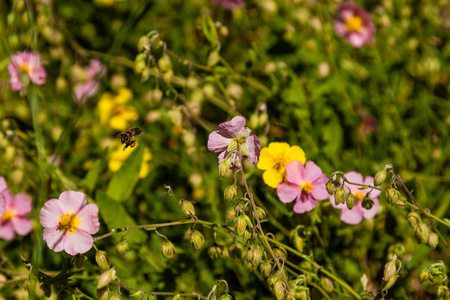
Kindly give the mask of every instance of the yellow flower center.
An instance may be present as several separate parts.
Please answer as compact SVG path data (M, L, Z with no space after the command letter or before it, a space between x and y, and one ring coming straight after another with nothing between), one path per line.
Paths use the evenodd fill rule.
M74 232L77 227L82 223L80 221L77 217L76 219L76 215L72 213L68 214L66 214L60 217L59 222L57 229L61 231L68 232Z
M348 31L356 32L360 30L363 26L363 22L361 18L358 16L353 16L348 19L347 19L345 23Z
M364 197L365 196L364 193L363 193L359 191L355 193L355 195L358 201L362 201L362 200Z
M275 163L273 166L273 169L280 173L285 171L285 169L287 162L283 154L279 157L276 158Z
M2 223L3 222L6 222L13 218L15 214L16 213L12 210L7 210L3 215L1 218Z
M20 72L27 73L31 72L30 71L29 66L25 64L21 64L19 68Z
M312 192L314 188L313 189L313 184L311 183L303 183L301 186L301 188L304 192L309 193L311 193Z

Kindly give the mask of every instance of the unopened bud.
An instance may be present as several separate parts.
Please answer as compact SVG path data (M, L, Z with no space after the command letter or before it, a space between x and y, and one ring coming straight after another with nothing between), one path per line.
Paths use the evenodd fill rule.
M222 248L220 246L214 245L216 246L212 246L208 249L208 253L212 260L213 259L221 259L222 257Z
M34 293L36 286L36 279L35 279L31 277L31 278L23 282L23 288L30 293Z
M264 210L260 207L256 207L256 214L255 212L253 213L254 217L258 219L260 221L262 221L266 219L266 214Z
M227 152L231 152L237 149L238 143L236 139L232 139L227 148Z
M386 264L384 270L384 281L389 281L392 277L396 275L397 270L396 261L394 260L392 260L387 263Z
M166 71L163 75L162 77L163 81L167 84L171 84L174 74L173 70L169 69L171 70Z
M120 295L118 295L117 293L115 294L108 299L110 300L120 300L121 299Z
M237 193L237 188L236 183L225 188L224 194L224 198L226 201L230 201L231 200L235 197L236 197Z
M301 253L303 253L304 247L304 242L302 238L300 236L296 235L295 235L293 239L293 243L296 249Z
M436 233L432 232L429 235L427 243L432 249L434 249L438 246L439 242L439 237Z
M370 197L368 193L363 199L361 204L363 208L369 210L373 207L374 203L374 202Z
M190 240L190 242L192 246L196 250L198 250L203 247L204 243L204 237L202 233L198 231L194 230L191 235Z
M400 275L396 275L392 277L386 282L386 283L382 289L382 291L384 291L390 289L395 283L399 276Z
M218 169L219 177L223 179L229 169L231 164L230 162L228 166L227 163L231 161L228 159L220 163Z
M385 191L385 197L387 202L391 205L395 205L397 201L400 197L400 192L394 188L390 188Z
M232 221L236 216L237 212L235 208L234 207L230 207L227 211L226 216L226 223L228 224L232 222Z
M429 236L429 230L427 226L423 223L419 223L416 228L415 231L416 239L417 237L418 241L424 244L427 243Z
M175 253L175 248L172 242L167 240L168 241L163 242L161 246L161 253L164 258L169 260L173 258Z
M83 266L86 259L87 258L83 255L79 254L74 257L74 263L77 269L79 269Z
M195 216L195 209L192 203L192 202L185 200L181 200L181 207L186 217L191 217Z
M241 214L237 219L235 225L235 231L238 236L244 235L243 234L247 226L246 217L246 215L245 214Z
M262 252L259 248L255 247L254 248L252 247L247 253L246 257L247 261L249 264L249 268L251 271L256 270L260 263L262 259Z
M335 185L331 182L327 182L326 187L327 192L331 195L333 195L335 191Z
M438 298L449 299L447 298L449 295L449 288L445 285L439 285L436 289L436 294Z
M137 47L138 51L138 52L142 52L145 48L145 47L149 47L150 43L149 45L149 38L147 36L143 36L139 39Z
M169 57L169 56L166 55L162 57L158 60L158 66L161 73L164 73L170 70L172 66L171 61Z
M346 195L346 193L343 187L336 189L334 194L335 200L335 204L336 206L340 204L341 203L345 203Z
M128 244L125 240L120 240L116 245L116 252L120 255L124 256L129 249L129 245Z
M283 282L280 280L278 280L275 284L274 289L275 295L277 299L278 300L282 300L284 298L285 292L285 288Z
M347 197L346 202L348 209L350 209L350 210L356 205L357 201L357 200L356 196L352 193L350 192Z
M134 70L137 74L141 74L146 68L146 63L143 61L138 61L140 62L135 62L134 66Z
M244 249L242 245L237 243L232 243L228 248L229 254L233 257L241 259L244 255Z
M242 96L243 92L243 90L241 86L235 83L233 83L227 87L227 91L232 98L238 100L240 100Z
M142 299L144 295L144 294L143 290L140 290L130 295L128 296L132 298Z
M207 64L208 67L212 67L216 65L219 61L219 55L217 51L212 51L208 57Z
M272 270L272 265L270 261L265 261L261 263L259 267L261 273L264 277L268 277L270 274Z
M102 300L109 300L109 298L110 292L108 287L103 287L105 288L97 289L97 299Z
M243 234L244 243L245 242L246 242L251 239L252 235L252 233L248 230L246 229Z
M98 265L101 269L105 270L109 270L111 266L110 260L109 259L104 251L97 251L95 258Z
M116 272L114 268L111 269L102 273L99 277L98 283L97 285L97 289L101 289L102 288L107 287L110 282L115 279L116 275Z
M384 169L378 172L377 172L374 178L374 185L377 186L381 185L385 180L386 178L386 170Z
M427 270L423 270L420 274L419 278L422 283L423 283L428 280L429 276L429 272Z
M285 250L282 248L275 248L274 250L273 248L273 253L275 258L282 258L284 260L288 259L287 258L287 254L286 250Z
M328 293L332 293L334 288L334 285L332 281L327 277L321 277L321 285L324 290Z
M219 299L220 300L232 300L232 296L228 294L224 294L226 295L222 295Z
M419 214L417 212L411 211L413 212L409 212L406 216L408 223L415 229L418 223L419 224L421 222L421 218Z

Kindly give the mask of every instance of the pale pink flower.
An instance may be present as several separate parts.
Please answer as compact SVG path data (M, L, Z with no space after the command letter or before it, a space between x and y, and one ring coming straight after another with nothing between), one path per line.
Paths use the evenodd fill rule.
M225 9L232 10L244 7L245 3L245 1L243 0L211 0L211 1L214 5L218 5Z
M370 15L365 10L355 3L350 1L346 1L338 5L337 12L334 22L334 27L337 34L344 37L353 47L358 48L364 45L372 42L376 30Z
M286 175L287 181L278 184L277 193L280 200L285 203L289 203L296 200L293 208L296 213L302 213L310 211L317 206L317 200L323 200L328 199L329 195L326 189L326 182L328 181L328 177L324 174L322 172L321 168L311 161L306 162L305 166L299 161L291 161L286 166Z
M98 218L98 207L94 204L86 204L87 200L86 195L80 192L72 191L66 191L60 194L59 199L51 199L46 202L40 212L40 222L44 228L43 237L49 248L56 252L64 251L71 255L73 255L85 253L91 249L93 245L93 239L92 235L98 232L100 224Z
M340 219L344 222L348 224L355 225L360 223L363 219L370 219L374 217L378 212L380 203L377 197L382 193L379 190L373 189L370 196L374 203L372 209L366 209L362 207L362 200L370 190L370 189L359 190L360 186L352 185L346 183L344 188L347 193L350 192L355 195L357 199L357 203L351 210L347 207L346 203L342 204L342 203L336 206L334 196L330 196L330 201L332 206L342 210ZM364 179L361 174L353 171L345 173L345 178L349 181L355 183L374 186L374 177L369 176Z
M241 162L243 155L246 155L251 163L255 165L258 163L260 154L261 147L259 138L255 135L251 135L251 130L245 126L246 122L245 117L237 116L228 121L218 125L218 130L213 132L209 135L208 144L207 143L208 150L214 153L220 153L218 158L220 163L229 157L231 160L231 168L235 168L239 166L235 162ZM228 148L231 142L237 143L237 148L232 150Z
M33 221L25 215L32 210L32 200L28 195L20 193L13 196L12 192L8 189L4 189L0 194L0 198L3 198L4 206L3 213L1 213L2 210L0 206L0 238L6 240L12 240L16 234L23 236L27 235L31 232L33 225ZM3 177L1 177L0 181L4 181Z
M74 97L77 102L84 103L86 99L93 96L98 92L100 85L98 78L106 74L106 67L97 59L91 59L89 64L86 68L88 75L88 80L84 82L76 83L75 86Z
M34 84L41 85L45 83L47 74L41 62L41 55L37 52L29 52L26 51L22 52L18 52L11 56L11 60L8 65L8 70L11 77L10 81L13 91L19 91L28 85L30 79Z
M3 192L7 189L7 185L5 180L4 178L0 176L0 216L4 216L3 215L6 209L6 201L4 195L3 197Z

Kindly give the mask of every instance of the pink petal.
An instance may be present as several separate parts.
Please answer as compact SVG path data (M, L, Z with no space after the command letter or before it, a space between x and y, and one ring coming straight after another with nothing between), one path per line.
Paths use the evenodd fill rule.
M213 131L209 136L209 137L207 145L208 150L214 153L216 153L221 152L226 150L232 139L224 136L218 131Z
M372 186L374 185L374 178L371 176L369 176L365 178L364 183L365 185ZM381 193L381 191L376 189L373 189L370 194L370 197L373 199L378 197ZM371 189L367 189L366 192L369 192L370 190Z
M14 230L18 235L25 236L29 234L32 230L33 226L33 222L30 218L26 217L16 217L11 219L11 222L13 226Z
M278 196L280 200L284 203L289 203L301 195L301 191L299 185L293 184L288 182L285 182L278 184L277 191Z
M5 190L7 189L7 184L5 179L3 178L5 177L0 176L0 193L1 193Z
M305 165L305 169L304 173L305 175L303 179L304 179L304 181L312 183L313 182L317 180L323 174L321 168L316 165L313 161L307 161Z
M261 146L259 138L255 135L252 135L246 139L246 145L248 149L248 151L247 155L250 163L254 164L255 165L259 162L259 158L261 149Z
M372 199L374 202L374 204L372 208L368 210L362 208L363 215L365 219L370 219L372 218L378 213L380 205L379 200L376 198L372 198Z
M93 245L93 238L90 234L80 230L76 230L75 232L71 233L67 233L64 237L64 249L68 254L72 255L81 254L85 253L91 249Z
M312 197L316 200L324 200L329 198L330 196L326 189L326 182L328 182L328 178L325 174L321 174L323 175L317 180L313 183L313 190L311 193Z
M293 208L294 212L299 214L304 213L310 211L316 207L317 206L317 202L309 197L305 197L305 199L300 199L296 201Z
M13 208L12 205L13 196L11 191L9 189L5 189L7 190L3 191L2 195L5 201L5 204L6 210L12 209Z
M345 8L341 10L340 10L338 14L338 17L342 20L346 21L347 20L353 16L354 16L354 13L352 8L347 9Z
M232 138L236 136L234 135L238 133L245 127L246 121L242 116L236 116L229 121L219 124L218 127L219 130L225 137Z
M86 195L84 193L75 191L65 191L60 194L59 199L61 202L64 214L71 213L77 213L86 205L87 199Z
M363 177L360 173L352 171L345 173L345 177L348 181L360 184L364 184Z
M41 85L45 83L47 74L44 68L42 67L40 67L36 69L29 72L31 73L28 74L32 82L38 85Z
M365 44L366 43L366 39L361 35L357 32L352 32L346 37L347 39L353 47L358 48L359 48Z
M43 238L49 248L56 252L60 252L60 251L64 250L64 232L60 231L55 228L44 228L43 234Z
M288 181L294 184L300 185L304 180L304 168L303 164L299 161L290 161L286 166L286 173L287 181Z
M44 227L52 228L56 228L58 226L60 218L64 213L65 215L63 205L61 201L56 199L51 199L46 202L40 211L39 217L41 225Z
M341 220L346 223L351 225L355 225L360 223L362 221L363 217L363 212L356 207L358 206L356 206L352 208L354 209L350 210L345 206L342 210L341 216Z
M348 33L348 30L346 26L343 22L336 20L334 23L334 28L337 34L341 36L343 36Z
M0 221L0 239L9 240L11 240L15 237L13 225L11 222L8 222L4 223Z
M90 234L94 234L98 232L99 230L100 222L99 224L98 213L98 207L94 204L88 204L75 216L80 220L80 224L77 230L80 230Z
M4 216L3 215L6 210L6 202L4 197L1 192L0 195L0 216Z
M21 193L15 195L13 200L11 204L12 208L16 209L16 214L19 216L23 216L28 213L31 212L32 208L32 200L28 195Z

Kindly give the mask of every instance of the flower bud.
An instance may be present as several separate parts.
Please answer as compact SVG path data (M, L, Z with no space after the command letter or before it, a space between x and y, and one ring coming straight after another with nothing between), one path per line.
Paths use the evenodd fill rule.
M128 296L131 298L133 298L142 299L144 295L144 294L143 290L140 290Z
M175 248L172 242L167 240L168 241L163 242L161 246L161 253L164 258L169 260L173 258L175 253Z
M231 165L231 161L228 159L225 160L219 164L218 170L219 176L220 178L224 178Z
M102 300L107 300L109 299L109 295L110 293L109 288L105 287L104 288L98 289L97 290L97 299Z
M245 214L241 214L237 219L235 225L235 231L238 236L244 235L243 234L247 226L246 217L246 215Z
M324 290L328 293L332 293L334 288L334 285L332 281L327 277L321 277L321 285Z
M164 73L170 70L172 66L171 61L169 57L169 56L166 55L162 57L158 60L158 66L161 73Z
M384 291L390 289L395 283L399 276L400 275L396 275L392 277L386 282L386 283L382 289L382 291Z
M275 258L283 258L283 260L286 260L287 258L287 254L286 250L285 250L281 248L275 248L274 250L273 248L273 253Z
M259 248L255 247L252 247L247 253L246 257L247 261L249 264L248 268L252 271L256 270L256 269L259 265L262 259L262 252Z
M327 182L326 187L327 192L331 195L333 195L335 191L335 187L333 183L331 182Z
M117 293L115 294L112 296L111 296L109 300L120 300L121 299L120 295L118 295Z
M104 251L97 251L95 258L98 265L101 269L105 270L109 270L111 266L110 260L109 259Z
M117 253L120 255L124 256L129 249L129 245L128 244L125 240L122 240L117 243L115 248Z
M217 51L212 51L208 57L207 64L208 67L212 67L216 65L219 61L219 55Z
M29 279L25 280L23 284L23 288L30 293L34 293L36 287L36 283L37 283L35 278L31 277Z
M336 189L334 194L335 200L335 204L336 206L340 204L341 203L345 203L346 195L346 193L343 187Z
M274 289L275 295L277 299L278 300L282 300L284 298L285 292L285 288L283 282L280 280L278 280L275 284Z
M83 266L86 259L87 258L83 255L79 254L74 257L74 263L77 269L79 269Z
M246 229L243 234L244 243L245 242L246 242L251 239L252 235L252 233L248 230Z
M268 277L270 274L272 270L272 265L270 261L263 261L259 266L260 272L264 277Z
M147 46L148 48L150 44L149 43L149 38L147 36L143 36L139 39L137 47L138 51L138 52L142 52Z
M417 212L411 211L406 216L408 223L415 229L418 223L419 224L421 222L421 218L419 214Z
M439 242L439 237L436 233L432 232L429 235L427 243L432 249L434 249L438 246Z
M387 202L391 205L395 205L397 201L400 197L400 192L397 190L393 188L390 188L385 191L385 197Z
M211 246L208 250L208 253L212 260L213 259L221 259L222 257L222 248L216 245L215 246Z
M378 172L377 172L374 178L374 185L377 186L381 185L385 180L386 178L386 170L384 169Z
M108 286L109 283L116 278L116 272L114 268L111 269L102 273L99 277L98 283L97 285L97 289L100 289Z
M428 241L429 235L429 230L427 226L423 223L419 223L416 228L415 231L416 238L417 238L419 242L424 244Z
M195 250L199 250L204 244L204 237L202 233L198 231L194 230L191 235L190 240L190 242L192 246Z
M192 202L185 200L181 200L181 207L186 217L191 217L195 216L195 209L192 203Z
M303 253L304 247L304 242L302 238L300 236L296 235L295 235L293 239L293 243L296 249L301 253Z
M266 219L266 214L264 210L260 207L256 207L256 214L255 212L253 213L254 217L258 219L260 221L262 221Z
M394 260L392 260L387 263L386 264L384 270L384 281L389 281L392 277L396 275L397 270L396 261Z
M367 194L363 199L361 204L363 208L369 210L373 207L374 203L374 201L370 198L371 197Z
M436 294L438 298L449 299L445 297L448 297L449 295L449 288L445 285L439 285L436 289Z
M350 210L356 205L357 201L357 199L355 195L350 192L347 196L346 204L347 204L348 209L350 209Z
M245 156L246 155L248 154L248 148L246 144L242 143L241 145L240 143L240 150L241 154Z
M226 222L227 224L231 223L234 218L236 217L237 212L235 208L236 207L231 207L227 210L226 217Z
M422 283L423 283L429 279L429 272L427 270L423 270L420 274L419 278L421 282Z
M228 294L224 294L226 295L222 295L219 299L220 300L232 300L232 296Z
M237 243L233 243L228 247L229 253L232 257L241 259L244 255L244 249L242 245Z
M224 194L224 198L226 201L230 201L231 200L235 197L236 197L237 193L237 186L234 184L225 188Z

